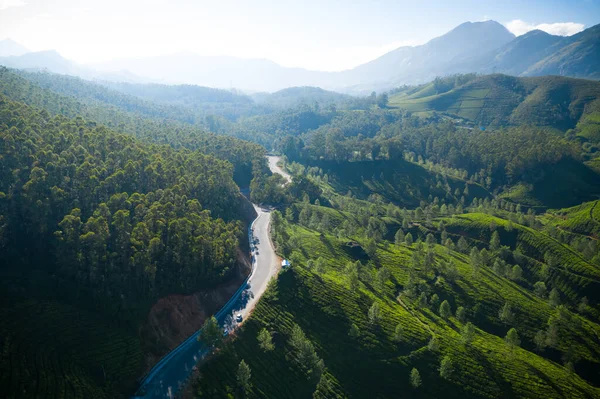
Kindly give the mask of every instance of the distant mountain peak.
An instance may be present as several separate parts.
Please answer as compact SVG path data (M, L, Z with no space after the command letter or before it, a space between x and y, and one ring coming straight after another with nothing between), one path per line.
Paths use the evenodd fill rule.
M339 72L326 72L284 67L270 60L219 55L209 56L186 51L163 55L117 59L87 66L81 66L66 59L55 51L31 52L17 57L2 55L2 48L20 46L10 39L0 41L0 64L15 68L30 69L45 69L55 72L117 81L121 80L196 85L219 88L235 87L253 92L276 91L294 86L318 86L328 90L342 90L348 93L369 93L375 90L379 92L405 84L418 84L451 74L464 73L487 73L500 72L516 76L561 75L600 79L600 25L593 26L577 34L567 37L552 35L540 30L534 30L517 37L496 20L463 22L450 31L422 45L399 47L373 60L348 70Z
M30 52L30 50L20 44L9 38L0 41L0 57L15 56L19 56L24 54Z
M524 38L538 36L554 36L556 35L552 35L544 31L538 29L532 30L518 37L520 38Z
M464 34L465 33L480 33L500 35L512 38L517 37L509 31L505 26L498 22L493 20L488 20L484 21L478 21L474 22L468 21L461 24L456 27L441 37L452 35L458 33Z
M457 26L456 28L472 26L491 26L502 27L506 28L502 24L494 20L487 20L483 21L467 21Z

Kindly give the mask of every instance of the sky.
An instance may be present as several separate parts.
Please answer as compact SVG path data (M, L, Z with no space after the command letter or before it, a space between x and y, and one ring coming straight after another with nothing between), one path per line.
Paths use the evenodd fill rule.
M246 58L263 58L272 60L284 66L333 71L348 69L371 60L401 46L422 44L466 21L496 20L518 36L532 29L541 29L553 34L571 35L600 22L600 0L511 0L495 1L475 0L459 1L433 0L410 1L394 0L259 0L243 1L219 0L0 0L0 39L10 38L33 51L54 49L65 57L81 63L94 63L120 58L170 54L185 51L206 55L225 55Z

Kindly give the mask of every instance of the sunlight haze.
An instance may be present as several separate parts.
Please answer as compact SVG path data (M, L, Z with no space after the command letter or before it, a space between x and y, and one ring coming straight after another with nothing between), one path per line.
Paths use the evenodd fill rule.
M329 71L349 69L373 59L401 46L422 44L467 20L476 21L491 19L501 22L518 36L532 29L541 29L553 34L570 35L597 23L600 8L597 1L503 2L502 6L473 1L451 6L442 1L417 2L397 1L356 1L351 8L344 1L298 1L272 2L263 0L251 1L168 1L160 0L136 1L18 0L0 0L0 39L10 38L33 51L53 49L65 57L81 63L94 63L117 58L172 54L178 52L192 52L202 55L224 55L245 58L266 58L284 66Z

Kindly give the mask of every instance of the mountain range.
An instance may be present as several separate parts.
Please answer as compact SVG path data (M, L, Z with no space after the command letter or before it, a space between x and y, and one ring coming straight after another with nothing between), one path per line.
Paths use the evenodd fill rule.
M0 41L0 57L20 56L29 52L30 50L16 42L10 39L7 39Z
M221 88L237 88L250 91L273 91L296 86L315 86L350 93L362 93L374 90L380 91L403 85L413 85L428 82L439 76L460 73L502 73L518 76L558 75L594 79L600 79L600 24L574 35L566 37L552 35L536 29L517 38L501 24L494 21L465 22L449 32L422 45L401 47L369 62L349 70L338 72L312 71L300 68L287 68L265 59L247 59L225 56L203 56L187 52L161 56L121 59L85 66L78 65L64 58L54 51L20 54L22 47L13 42L0 41L0 65L24 69L46 69L52 72L77 75L86 78L134 82L154 82L172 84L190 84Z

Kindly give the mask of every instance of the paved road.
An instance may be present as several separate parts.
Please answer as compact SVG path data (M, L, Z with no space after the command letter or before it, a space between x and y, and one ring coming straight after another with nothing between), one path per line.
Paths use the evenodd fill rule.
M266 289L270 280L277 274L280 264L280 260L275 253L270 240L269 231L271 216L270 210L255 206L258 215L248 230L252 251L252 271L250 276L232 297L215 316L221 325L231 330L238 326L233 317L240 312L245 320ZM194 367L208 352L207 347L197 340L199 330L160 360L148 374L143 379L138 390L133 398L171 398L186 386Z
M286 179L288 183L291 182L291 176L277 165L278 161L279 163L280 157L278 156L267 156L270 170L274 173L277 173L281 175Z

